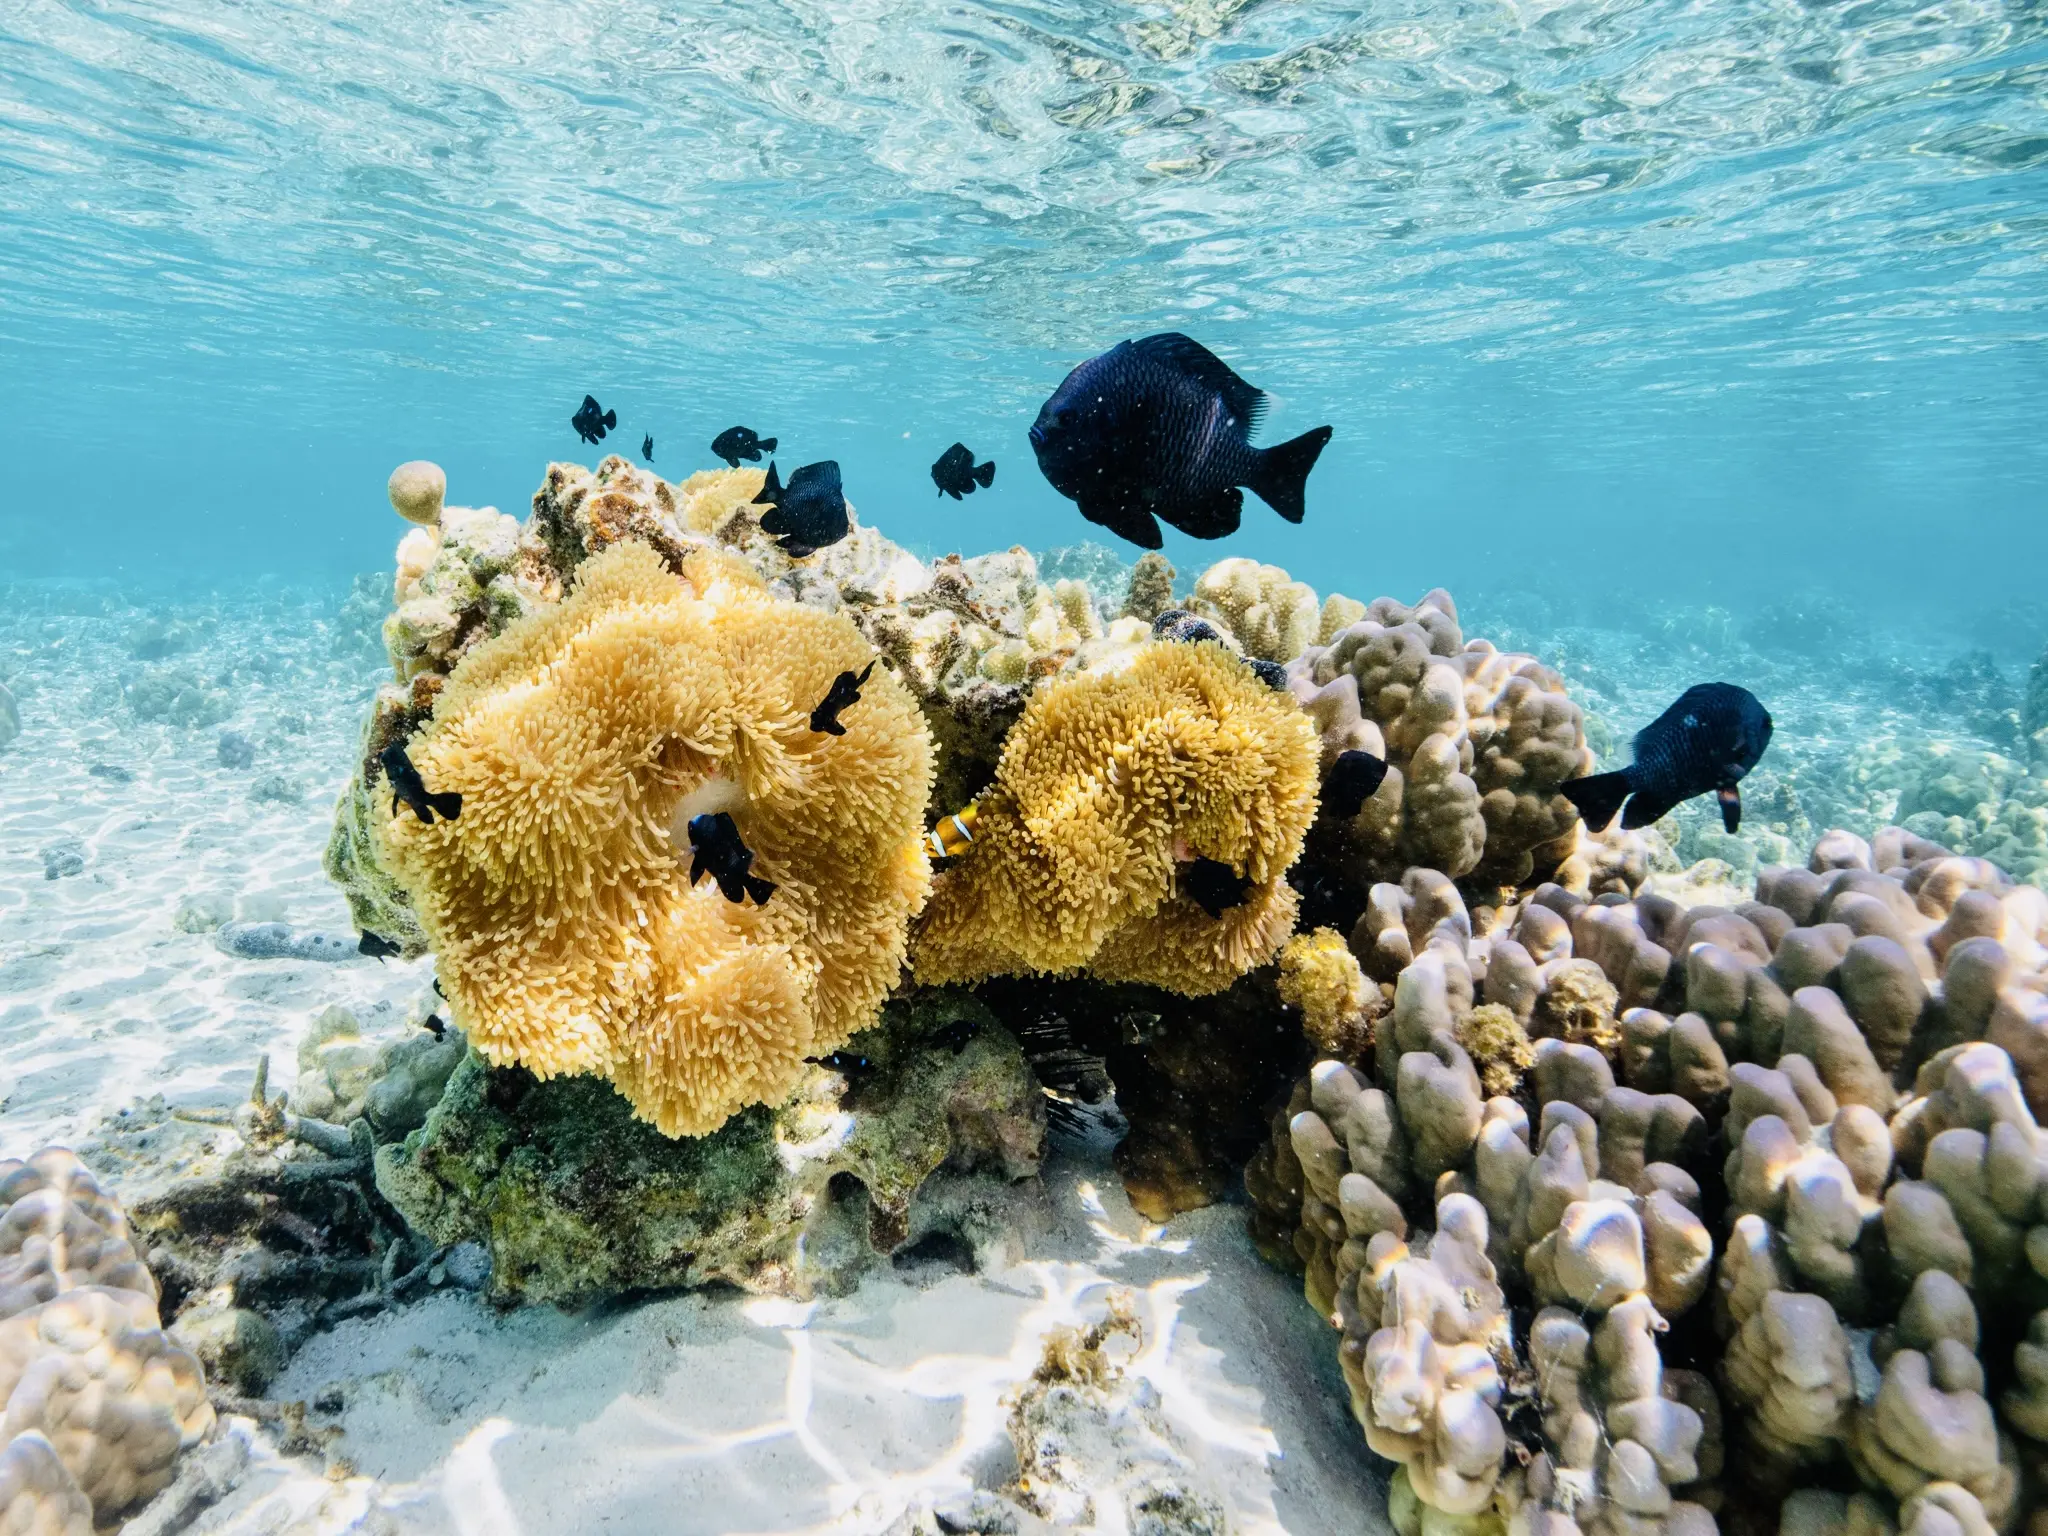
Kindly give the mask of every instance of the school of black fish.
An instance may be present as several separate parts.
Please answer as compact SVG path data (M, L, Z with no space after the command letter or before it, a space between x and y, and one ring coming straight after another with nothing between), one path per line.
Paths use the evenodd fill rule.
M1126 341L1074 368L1042 406L1028 435L1044 478L1089 521L1144 549L1162 546L1161 520L1198 539L1224 538L1241 524L1243 489L1249 488L1289 523L1304 520L1306 481L1333 432L1326 424L1266 449L1250 442L1264 415L1268 398L1201 344L1177 332ZM1591 831L1604 830L1619 811L1624 829L1649 826L1686 800L1712 792L1731 835L1741 822L1740 783L1768 747L1774 722L1756 696L1735 684L1696 684L1635 736L1629 766L1568 781L1560 788ZM773 457L780 441L736 424L715 436L710 450L732 468L769 457L759 524L792 559L804 559L848 536L851 521L836 460L807 463L782 482ZM751 872L753 858L729 813L697 815L688 823L693 886L710 874L728 901L766 903L776 886ZM1323 779L1321 805L1339 823L1359 815L1387 781L1389 765L1374 754L1352 749L1339 754ZM395 817L404 805L424 824L460 817L461 794L430 791L400 741L379 753ZM1180 872L1181 891L1214 919L1242 904L1251 882L1226 864L1198 857ZM995 466L956 440L930 467L938 493L958 500L993 484ZM857 704L876 663L839 673L809 717L811 731L843 737L842 713ZM1182 609L1167 609L1152 622L1155 639L1172 643L1231 645L1212 623ZM618 417L587 393L570 422L585 443L601 443ZM972 803L954 817L955 836L930 835L943 857L971 851ZM1276 662L1238 657L1267 686L1289 689L1287 669ZM367 930L359 936L360 953L384 961L403 947ZM819 1064L860 1072L870 1064L836 1053ZM641 457L653 462L654 436L643 433Z

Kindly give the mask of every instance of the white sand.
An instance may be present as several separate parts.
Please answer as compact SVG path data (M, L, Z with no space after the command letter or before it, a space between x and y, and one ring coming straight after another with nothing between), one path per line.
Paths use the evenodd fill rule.
M197 612L219 626L200 650L161 662L136 662L124 638L144 613L123 608L98 616L37 613L23 604L0 620L0 672L21 699L24 733L0 752L0 1154L17 1156L52 1141L75 1139L110 1110L157 1093L174 1105L224 1105L245 1094L258 1055L271 1052L274 1083L290 1084L296 1041L311 1016L329 1004L345 1004L369 1026L399 1027L403 1005L430 976L427 963L245 961L219 952L211 934L177 932L172 922L182 900L224 895L248 914L352 936L346 905L320 872L320 859L376 668L372 660L335 656L326 609L279 602ZM208 682L225 675L236 709L224 723L193 729L134 719L118 694L121 676L164 665L184 667ZM252 769L221 768L215 745L221 729L237 729L257 745ZM47 880L41 849L75 838L86 859L82 873ZM252 785L279 773L303 790L297 805L251 800ZM89 772L94 763L131 769L133 782L119 783Z
M1002 1396L1035 1367L1049 1328L1097 1315L1110 1286L1136 1291L1146 1344L1130 1368L1154 1381L1184 1446L1223 1488L1238 1532L1384 1532L1384 1494L1345 1407L1331 1331L1310 1313L1295 1282L1264 1265L1250 1249L1239 1208L1215 1208L1148 1232L1105 1170L1063 1154L1046 1179L1056 1217L1027 1259L997 1273L917 1281L879 1273L852 1296L804 1305L701 1293L573 1317L537 1308L500 1318L468 1296L444 1294L393 1315L346 1324L307 1343L273 1393L305 1399L342 1387L339 1452L378 1487L358 1485L335 1503L377 1509L404 1532L537 1536L542 1532L691 1533L882 1531L904 1511L1004 1477L1009 1457ZM225 1532L263 1529L254 1507L221 1521Z
M1240 1209L1211 1209L1148 1235L1100 1153L1068 1148L1047 1176L1052 1221L1038 1221L1026 1258L997 1274L875 1275L856 1295L803 1306L700 1293L571 1317L543 1308L500 1317L467 1295L449 1293L312 1338L272 1394L310 1400L341 1387L340 1453L362 1475L341 1485L270 1456L201 1527L243 1534L344 1529L516 1536L566 1533L879 1532L906 1510L1005 1475L1004 1393L1035 1366L1048 1328L1098 1311L1109 1286L1136 1288L1148 1343L1133 1368L1153 1379L1181 1439L1226 1490L1240 1532L1385 1531L1384 1496L1346 1407L1331 1332L1250 1248ZM20 607L0 618L0 673L21 697L25 733L0 753L0 1154L78 1137L107 1112L157 1093L175 1105L225 1105L244 1094L257 1055L270 1052L275 1084L288 1084L298 1038L318 1010L341 1002L373 1028L397 1029L427 965L246 961L172 925L181 900L225 892L249 914L347 934L347 910L318 867L375 663L335 656L322 609L275 602L216 611L217 631L200 653L173 659L236 694L231 726L258 744L253 770L219 767L216 725L193 729L133 720L117 691L135 610L84 617ZM40 849L70 837L85 850L82 873L45 880ZM280 771L304 786L298 805L251 802L251 783ZM91 775L95 761L133 768L132 783Z

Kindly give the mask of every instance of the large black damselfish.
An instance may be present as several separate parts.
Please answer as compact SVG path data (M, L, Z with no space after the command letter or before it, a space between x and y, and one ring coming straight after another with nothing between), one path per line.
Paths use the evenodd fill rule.
M1305 480L1333 431L1325 425L1272 448L1255 448L1248 440L1263 414L1267 398L1199 343L1176 332L1127 341L1074 369L1042 408L1029 434L1041 468L1054 489L1076 502L1085 518L1146 549L1161 547L1160 518L1198 539L1222 538L1238 529L1242 509L1241 486L1251 488L1287 521L1299 523L1304 515Z

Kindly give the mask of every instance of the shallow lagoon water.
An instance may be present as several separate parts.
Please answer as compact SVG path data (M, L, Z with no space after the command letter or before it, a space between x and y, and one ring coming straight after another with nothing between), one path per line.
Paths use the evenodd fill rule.
M1299 528L1249 498L1242 532L1213 546L1167 533L1182 592L1212 560L1247 555L1359 600L1451 589L1465 628L1558 668L1604 763L1688 683L1719 676L1755 689L1779 725L1735 839L1696 801L1662 825L1656 881L1731 901L1833 826L1868 836L1890 823L2048 882L2048 683L2029 675L2048 638L2048 452L2037 422L2048 381L2047 21L2026 3L1104 4L543 4L309 7L272 0L33 0L0 17L0 432L14 470L0 524L0 672L23 725L0 749L0 1155L58 1142L103 1149L118 1194L148 1200L150 1136L235 1145L221 1119L266 1057L273 1091L295 1088L300 1047L323 1010L345 1008L374 1041L405 1039L432 1008L431 961L266 960L222 949L233 920L353 939L351 914L319 863L384 658L396 521L381 488L394 463L423 456L447 467L451 501L523 513L546 465L654 441L656 470L680 482L734 421L784 438L785 466L835 457L858 516L922 558L1023 546L1115 608L1133 550L1109 550L1037 473L1024 429L1068 367L1128 335L1189 331L1273 396L1265 441L1333 424ZM458 1287L306 1329L268 1398L315 1404L313 1441L247 1417L252 1468L198 1529L884 1531L1013 1475L1002 1425L1052 1326L1098 1318L1113 1286L1141 1298L1144 1377L1243 1531L1386 1530L1388 1466L1361 1445L1328 1330L1245 1236L1242 1197L1156 1225L1124 1200L1107 1138L1056 1135L1004 1253L973 1271L884 1264L849 1293L803 1304L714 1292L501 1314ZM955 438L999 464L996 484L961 504L933 496L926 466ZM567 419L586 390L621 414L603 449L578 443Z

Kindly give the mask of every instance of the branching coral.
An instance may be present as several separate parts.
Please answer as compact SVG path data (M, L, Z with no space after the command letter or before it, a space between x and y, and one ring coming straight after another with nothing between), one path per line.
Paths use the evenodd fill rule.
M1284 878L1314 812L1315 738L1306 720L1220 644L1148 645L1124 671L1067 676L1038 689L1006 743L993 787L979 800L974 849L940 877L916 934L912 961L920 982L970 980L1007 972L1061 972L1086 968L1099 977L1147 982L1190 995L1215 991L1273 955L1292 927L1296 898ZM1212 916L1188 884L1199 860L1221 864L1245 884L1240 901Z
M872 655L846 620L769 597L753 574L726 556L694 551L676 576L649 546L627 540L582 565L572 593L472 651L439 694L431 722L410 744L411 760L431 786L463 796L460 819L423 823L405 808L379 822L380 860L403 883L433 944L454 1018L485 1059L541 1074L606 1072L646 1118L671 1135L704 1133L740 1107L787 1093L807 1056L830 1050L867 1022L899 971L907 921L928 888L920 837L930 778L929 744L913 703L886 671L871 677L838 738L811 733L807 716L840 670L861 670ZM728 902L712 882L690 883L689 819L726 810L776 894L765 906Z

